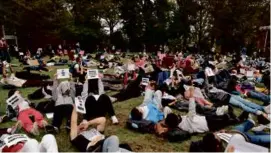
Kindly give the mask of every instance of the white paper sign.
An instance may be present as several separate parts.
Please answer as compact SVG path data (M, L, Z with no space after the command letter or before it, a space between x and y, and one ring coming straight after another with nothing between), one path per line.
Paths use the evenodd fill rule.
M82 135L89 140L92 141L98 136L101 136L101 139L104 139L105 138L104 135L103 135L97 130L93 128L91 130L85 131L80 134Z
M128 71L132 71L135 70L135 64L128 64L127 69Z
M57 69L57 79L63 79L70 78L70 76L69 69Z
M243 74L247 73L246 72L245 69L240 69L240 73Z
M84 114L86 113L85 103L83 99L81 99L83 98L79 96L75 98L75 104L77 112Z
M211 68L206 68L205 73L206 71L206 75L209 76L207 77L214 76L214 74Z
M19 104L25 100L18 94L16 92L15 94L11 96L11 97L6 100L6 103L11 106L12 106L13 109L17 107L18 105Z
M247 71L246 74L247 77L253 77L253 71Z
M142 85L143 85L147 86L149 83L149 78L142 78Z
M46 113L46 117L49 119L52 119L54 115L54 113Z
M88 69L87 71L87 75L88 79L98 79L99 78L99 74L97 69Z
M13 145L15 145L20 142L24 142L28 140L28 137L24 134L14 134L12 135L11 135L5 138L4 141L7 147L9 147Z

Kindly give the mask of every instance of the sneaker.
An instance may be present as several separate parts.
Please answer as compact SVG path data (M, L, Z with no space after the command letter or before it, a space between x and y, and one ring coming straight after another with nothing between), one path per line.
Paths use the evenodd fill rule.
M267 129L267 126L260 124L259 126L255 127L252 128L252 131L257 132L263 131L266 127Z
M228 106L224 105L225 106L218 107L216 111L216 114L219 116L221 116L228 113Z
M216 110L216 115L219 116L223 115L223 112L222 107L218 107Z
M113 124L118 124L119 122L117 118L115 117L117 116L112 116L111 119Z
M256 111L256 115L262 115L264 113L262 111L258 110Z
M264 107L264 111L268 114L270 114L270 103L269 105Z
M116 102L117 100L117 98L111 97L112 96L109 97L112 103Z

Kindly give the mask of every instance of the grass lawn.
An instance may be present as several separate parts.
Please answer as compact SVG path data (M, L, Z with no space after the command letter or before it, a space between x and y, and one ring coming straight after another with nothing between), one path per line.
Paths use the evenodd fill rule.
M133 107L137 106L142 103L144 97L137 97L139 98L135 98L122 102L115 103L113 104L116 114L116 115L119 120L120 124L118 125L112 125L110 120L107 121L107 126L105 131L105 135L117 135L122 143L128 143L132 147L133 151L142 152L184 152L189 151L190 142L200 140L204 134L198 134L191 137L191 139L180 143L169 143L168 141L151 134L142 134L129 130L125 127L127 118L130 111ZM70 143L68 134L65 129L61 129L59 134L56 135L56 137L60 153L61 152L73 152L77 151ZM5 113L6 104L5 100L6 100L8 94L8 90L1 89L0 90L0 113L1 115ZM30 94L38 88L22 88L20 90L25 99L29 93ZM51 76L55 73L57 68L64 68L65 66L60 67L53 67L51 72L42 72L43 74L47 74ZM1 124L1 128L5 127L9 127L15 124L15 122L10 122ZM35 138L39 140L45 133L41 132L40 136ZM22 67L13 68L18 71L22 70ZM235 109L236 113L240 115L240 109ZM12 63L19 63L14 59ZM31 101L36 103L43 100L37 101ZM112 91L107 94L112 94ZM22 129L20 132L24 132ZM39 71L35 73L40 73ZM63 124L64 126L64 121Z

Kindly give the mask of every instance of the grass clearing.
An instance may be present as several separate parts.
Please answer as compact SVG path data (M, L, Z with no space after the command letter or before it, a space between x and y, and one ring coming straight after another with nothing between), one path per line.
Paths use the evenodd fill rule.
M112 125L110 120L107 121L107 126L105 131L105 135L117 135L122 143L128 143L134 151L139 152L185 152L189 151L189 148L191 141L196 141L202 139L203 134L193 135L189 140L178 143L169 143L168 141L158 137L152 134L143 134L135 132L130 130L125 127L126 123L129 113L132 108L137 106L143 102L143 96L137 98L133 98L123 102L114 103L113 105L116 113L116 115L119 120L120 124L118 125ZM56 137L60 153L61 152L75 152L77 151L71 144L69 140L69 136L65 129L61 129L59 134L56 135ZM6 100L9 90L7 90L0 88L0 113L2 116L5 112L6 106ZM27 95L35 91L38 88L20 88L20 90L25 99ZM53 67L50 72L42 72L43 74L47 74L51 76L51 79L57 68L67 68L67 66L59 66L57 67ZM1 124L1 128L9 127L15 124L15 122L9 122ZM235 108L236 115L239 115L242 110ZM40 136L36 137L39 141L45 133L41 132ZM15 70L18 71L22 70L22 67L14 67ZM31 102L37 103L44 100L35 100ZM13 63L18 64L18 60L13 60L12 64ZM109 95L113 94L113 92L108 92ZM255 102L260 104L262 103L257 101ZM185 112L177 112L183 114ZM231 127L226 128L231 130ZM40 73L39 71L34 73ZM22 129L20 132L24 132ZM31 135L28 136L32 137ZM64 121L63 124L64 127Z

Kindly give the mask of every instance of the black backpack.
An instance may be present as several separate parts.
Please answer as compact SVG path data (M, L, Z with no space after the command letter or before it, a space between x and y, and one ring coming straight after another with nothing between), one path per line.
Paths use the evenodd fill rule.
M130 129L137 131L141 133L153 133L154 131L154 126L155 124L153 122L146 120L143 119L139 121L130 119L129 118L126 124L126 126Z
M168 131L166 135L169 142L180 142L186 140L192 136L188 133L190 132L184 131L178 128L174 128L174 129Z

